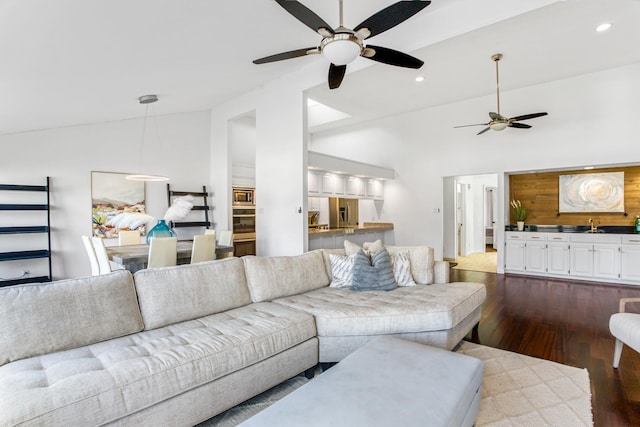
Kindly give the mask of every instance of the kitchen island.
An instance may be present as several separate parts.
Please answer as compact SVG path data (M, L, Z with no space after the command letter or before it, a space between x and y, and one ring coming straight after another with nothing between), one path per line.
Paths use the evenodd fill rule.
M365 242L371 242L377 240L382 240L382 242L388 244L392 236L394 226L392 223L380 223L366 222L363 224L355 227L337 228L324 228L310 227L308 231L308 250L323 249L340 249L344 247L344 241L348 240L361 245Z

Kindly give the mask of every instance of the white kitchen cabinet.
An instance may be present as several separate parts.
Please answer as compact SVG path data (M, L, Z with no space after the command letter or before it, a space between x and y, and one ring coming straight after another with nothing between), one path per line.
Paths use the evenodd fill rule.
M347 196L354 196L356 197L361 196L365 196L365 191L363 183L361 178L351 176L347 178L346 192Z
M384 181L378 180L376 181L375 192L375 198L379 200L385 199L384 198Z
M505 271L521 272L525 272L525 238L523 233L507 232L505 235Z
M547 272L550 274L565 275L569 274L569 240L567 235L563 235L559 233L549 233L547 236Z
M321 181L321 194L325 196L333 196L334 194L335 176L332 174L326 173L322 174Z
M619 235L611 235L585 234L570 234L570 275L578 277L615 280L619 279L620 269L620 249L621 239Z
M546 260L547 256L546 247L546 241L544 233L536 233L535 235L526 235L525 250L525 262L524 267L527 272L536 273L546 273Z
M594 244L594 260L593 264L594 266L593 277L601 279L618 279L620 276L620 244Z
M333 189L335 196L340 197L344 196L346 193L346 175L336 174L334 176L334 187Z
M620 257L620 280L636 281L640 282L640 236L623 236L622 241Z
M589 243L576 243L572 242L570 246L570 272L571 276L591 277L593 274L593 244Z
M312 171L308 171L308 180L307 184L308 188L308 196L316 196L320 195L320 173Z

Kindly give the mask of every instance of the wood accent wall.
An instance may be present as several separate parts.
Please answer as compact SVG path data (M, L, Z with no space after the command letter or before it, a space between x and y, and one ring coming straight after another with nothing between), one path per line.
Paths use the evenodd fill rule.
M630 226L634 225L635 217L640 214L640 166L608 168L589 170L580 170L509 175L510 196L509 200L518 199L529 212L525 223L541 225L588 225L588 221L591 217L596 225L605 225ZM628 216L621 213L561 213L558 217L559 195L559 175L601 173L605 172L624 172L624 206ZM510 224L516 224L510 206Z

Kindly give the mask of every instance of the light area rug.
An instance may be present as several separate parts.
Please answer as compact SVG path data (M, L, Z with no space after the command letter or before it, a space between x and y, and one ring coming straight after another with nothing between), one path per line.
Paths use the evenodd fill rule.
M456 259L457 264L453 269L469 270L496 273L497 269L497 252L485 252L483 253L478 253L467 256L458 256Z
M593 426L590 380L587 369L576 368L549 361L463 341L456 351L483 360L484 368L481 401L476 426L497 427L513 427L518 426L529 427L552 426L564 427L583 426ZM201 427L232 427L254 415L309 381L304 376L297 376L199 425Z

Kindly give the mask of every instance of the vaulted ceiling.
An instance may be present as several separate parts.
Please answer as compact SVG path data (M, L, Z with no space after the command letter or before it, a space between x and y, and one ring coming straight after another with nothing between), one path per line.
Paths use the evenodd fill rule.
M351 66L341 88L332 91L327 88L325 58L313 56L255 66L251 61L262 56L318 44L320 37L292 17L274 1L270 0L7 0L0 2L0 134L138 117L145 114L136 97L154 92L161 100L155 107L156 114L206 110L289 73L310 72L319 84L308 91L310 98L348 113L357 121L494 93L495 77L490 55L499 51L505 55L501 65L501 87L507 90L640 61L640 0L519 0L438 0L414 17L370 41L375 44L407 52L424 60L426 65L418 71L377 64L360 57ZM344 0L345 25L352 27L389 4L394 0ZM300 0L332 25L338 26L338 0ZM593 31L603 21L614 23L606 34ZM417 75L426 77L420 85L414 81Z

